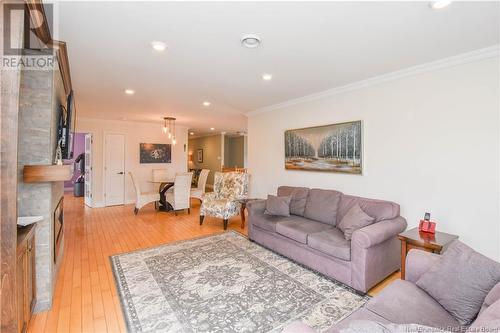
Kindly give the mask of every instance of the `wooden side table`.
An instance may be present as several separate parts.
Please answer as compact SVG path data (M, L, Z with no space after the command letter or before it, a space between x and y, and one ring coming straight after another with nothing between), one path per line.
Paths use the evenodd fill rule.
M432 253L441 254L445 250L448 245L458 238L458 236L442 232L437 232L434 234L422 232L419 232L418 227L407 230L399 234L398 237L401 241L401 279L405 280L405 269L407 252L412 249L418 249Z
M244 228L246 219L245 218L245 214L244 212L246 208L246 204L250 201L259 200L261 199L255 198L246 198L237 200L241 205L240 211L241 221L241 226L242 230Z

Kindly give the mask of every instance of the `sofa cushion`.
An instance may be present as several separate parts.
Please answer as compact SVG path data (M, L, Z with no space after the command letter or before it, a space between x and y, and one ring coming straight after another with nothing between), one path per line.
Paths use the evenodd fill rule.
M359 197L348 195L342 195L338 209L337 220L339 223L347 213L354 205L358 204L363 211L368 215L374 218L376 223L382 220L393 219L399 216L400 212L400 207L398 204L388 201L378 200Z
M369 301L365 306L368 309L383 317L390 322L401 324L409 324L413 323L440 328L456 327L460 327L459 322L451 315L435 300L424 291L412 283L404 280L396 280L387 287L382 290L381 293Z
M343 232L346 240L351 240L352 234L355 231L371 224L374 222L374 218L368 215L360 208L358 204L355 204L347 213L338 224L338 228Z
M459 241L454 241L443 254L441 260L433 266L417 280L416 284L435 299L462 324L469 325L479 312L484 301L488 293L500 280L500 264L480 254Z
M311 234L308 235L307 242L308 246L319 251L324 253L335 257L340 259L350 261L351 257L351 252L350 241L346 240L343 233L337 227L332 229L323 231Z
M281 221L277 223L276 228L276 232L284 236L292 239L298 242L305 244L307 243L307 239L309 234L311 234L322 231L334 228L330 225L318 222L316 222L303 218L296 217L295 219L291 220Z
M306 205L304 213L304 217L317 221L325 223L332 225L336 225L337 212L339 203L342 193L334 190L311 189L308 196Z
M290 213L294 215L303 216L306 204L309 191L308 188L301 187L279 186L277 193L278 196L292 196L290 204Z
M290 206L291 196L278 196L268 195L266 202L266 208L264 213L268 215L283 216L287 217L290 216Z
M253 216L251 221L252 225L271 232L276 232L276 227L277 223L286 219L285 217L270 215L261 214Z
M467 332L500 332L500 300L498 300L482 312L480 314L474 322L470 326Z

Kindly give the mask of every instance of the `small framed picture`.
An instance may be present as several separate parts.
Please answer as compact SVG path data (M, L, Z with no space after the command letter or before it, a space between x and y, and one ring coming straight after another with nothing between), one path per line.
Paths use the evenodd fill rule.
M198 149L197 152L197 162L199 163L203 163L203 149Z

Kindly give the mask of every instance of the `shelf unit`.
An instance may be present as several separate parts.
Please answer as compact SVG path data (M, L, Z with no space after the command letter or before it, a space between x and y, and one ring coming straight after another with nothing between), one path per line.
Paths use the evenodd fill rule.
M25 165L23 172L23 178L25 183L49 182L66 181L72 179L72 174L71 165Z

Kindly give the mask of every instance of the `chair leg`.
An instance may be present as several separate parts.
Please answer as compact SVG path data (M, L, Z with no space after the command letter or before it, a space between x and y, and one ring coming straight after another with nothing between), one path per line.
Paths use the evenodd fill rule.
M188 208L188 214L190 214L190 208Z
M155 210L158 210L158 203L156 200L154 203L155 206Z
M134 210L134 214L137 215L139 210L137 210L139 209L135 207Z
M227 230L228 223L228 219L224 219L223 222L224 226L224 230Z
M200 215L200 226L203 224L204 218L206 216Z

